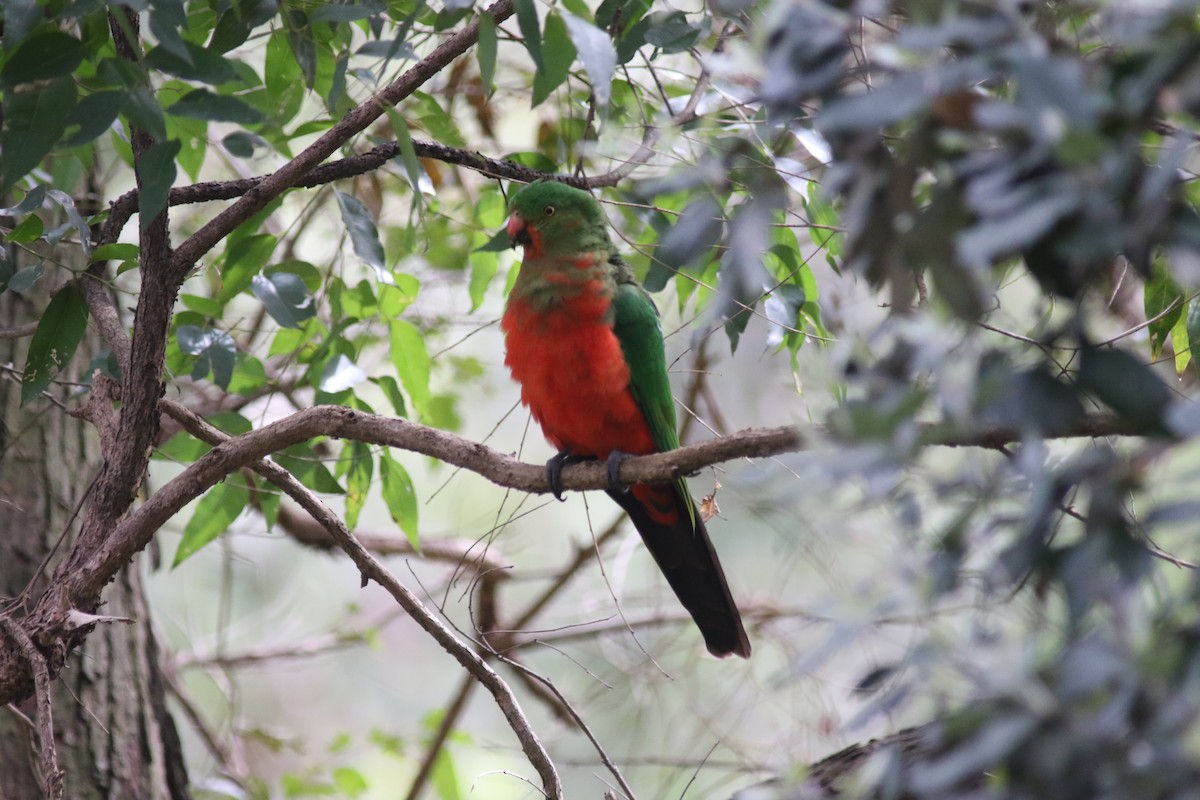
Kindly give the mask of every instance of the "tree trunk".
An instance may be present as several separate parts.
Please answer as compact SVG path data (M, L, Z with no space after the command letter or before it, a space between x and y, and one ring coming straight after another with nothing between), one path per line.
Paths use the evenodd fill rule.
M65 798L85 800L104 798L188 798L187 780L178 735L168 711L155 640L135 560L107 589L102 614L133 619L132 624L102 624L69 659L60 677L53 684L53 717L59 763L65 774ZM0 378L0 604L6 605L29 587L24 605L32 606L56 557L61 557L70 544L72 517L100 466L94 429L43 397L20 408L20 380L11 373ZM33 697L15 707L0 708L0 799L25 800L44 796L37 758L37 708ZM47 294L33 300L10 291L0 292L0 328L36 321ZM22 368L29 338L0 339L0 364ZM79 381L94 349L85 339L72 363L72 380ZM69 399L72 389L55 384L49 392L70 408L79 401ZM48 267L41 283L54 285L65 271ZM0 648L14 645L0 636ZM46 558L52 559L45 569L38 569Z

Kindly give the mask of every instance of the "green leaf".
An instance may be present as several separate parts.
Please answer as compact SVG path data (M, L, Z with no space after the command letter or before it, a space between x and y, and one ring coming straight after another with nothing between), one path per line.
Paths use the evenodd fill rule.
M65 127L67 118L75 103L76 93L75 82L70 78L61 78L51 83L23 91L5 91L3 107L3 129L0 133L0 150L3 154L0 164L3 178L0 182L0 195L4 194L22 177L37 166L56 144Z
M38 323L36 330L30 344L22 379L21 404L26 404L49 386L50 382L74 354L86 330L89 313L82 291L73 283L65 286L54 295Z
M9 278L7 284L7 288L19 293L23 293L31 289L42 276L44 273L44 264L39 263L28 267L21 269Z
M312 29L308 24L302 13L285 15L288 22L287 32L289 45L296 63L304 77L304 84L307 89L314 89L317 70L317 59L316 44ZM299 23L295 22L298 18L304 21Z
M339 191L336 195L342 220L348 231L354 251L364 262L375 269L381 281L385 283L392 283L392 278L385 265L385 255L376 226L365 206L355 197Z
M198 47L183 39L179 32L188 28L187 16L182 0L154 0L150 3L149 24L150 30L154 37L160 44L160 48L187 64L192 64L196 58L187 46ZM149 63L149 53L146 61Z
M187 464L192 462L211 450L211 446L193 437L185 431L180 431L158 449L159 457ZM231 436L236 436L249 432L253 427L251 422L243 416L235 412L218 412L207 417L207 422Z
M477 50L476 51L483 88L486 95L490 96L494 90L494 80L497 51L497 43L496 26L494 18L490 13L483 12L479 18Z
M576 53L562 18L558 13L552 12L546 17L543 35L542 65L535 76L532 97L532 106L536 107L564 82L575 59Z
M190 325L182 325L177 328L176 335L180 350L186 354L198 356L192 375L193 380L201 380L211 373L215 384L223 389L227 389L232 378L236 355L236 346L232 338L228 333L212 328L202 328Z
M123 110L130 122L148 132L156 142L163 142L167 137L164 117L162 109L153 93L148 89L144 87L130 93Z
M415 411L423 417L428 413L430 394L429 384L431 363L424 340L419 331L411 324L402 320L393 320L389 327L390 355L401 382L407 392Z
M27 243L35 241L42 237L44 230L44 224L39 216L31 214L15 227L4 235L4 241L15 243Z
M224 53L237 47L246 41L252 29L272 18L277 10L276 0L239 0L239 2L224 4L225 9L218 19L209 44L210 48L219 53Z
M327 3L319 6L309 16L310 24L323 21L334 22L350 22L371 17L376 14L370 8L361 6L342 5L333 3Z
M264 80L267 96L273 108L272 117L279 121L291 121L299 111L305 95L306 88L303 74L292 52L286 31L279 30L271 35L266 48L264 72Z
M0 215L11 216L20 216L42 208L46 197L47 187L42 184L38 184L28 191L18 204L0 210Z
M199 81L216 87L237 80L237 73L230 61L214 51L184 40L180 42L186 57L173 51L160 40L160 45L150 50L145 60L148 67L191 81Z
M449 751L444 747L435 760L431 773L430 780L440 800L461 800L462 796L457 777L455 766Z
M20 42L30 29L43 19L44 11L40 4L35 0L6 0L4 5L5 17L5 28L4 33L5 45L14 46Z
M355 530L362 509L369 493L373 471L373 460L369 445L361 442L347 442L342 453L342 459L349 459L349 466L346 477L346 502L345 519L347 529Z
M383 497L392 519L404 532L410 544L419 552L420 546L418 531L418 506L415 488L409 474L399 462L395 461L388 450L381 451L380 464Z
M672 271L694 264L713 252L720 239L724 229L724 215L720 206L713 197L705 195L692 202L683 210L674 226L663 236L654 258Z
M370 787L360 772L349 767L339 767L333 770L332 778L334 783L343 796L351 798L358 798L365 794Z
M255 393L267 384L268 380L265 369L261 361L253 356L239 352L236 357L234 373L227 389L228 393L248 395Z
M301 443L288 448L284 451L273 454L272 459L287 470L306 487L317 492L331 494L343 494L344 490L308 443Z
M138 245L130 243L113 243L100 246L94 250L93 259L98 260L125 261L137 261L140 255L140 251Z
M485 298L487 289L498 270L498 259L493 253L481 252L476 251L469 256L469 262L471 269L469 288L469 294L471 301L471 313L476 312Z
M370 381L378 385L392 406L397 416L404 418L408 416L407 408L403 396L395 379L390 376L382 376L375 378L371 378Z
M1182 375L1192 358L1190 340L1188 330L1189 314L1180 314L1179 318L1171 330L1171 337L1173 346L1175 367L1178 375Z
M703 26L690 24L682 11L659 11L646 17L648 26L645 32L645 41L661 49L663 53L669 54L681 52L693 46L703 31Z
M1200 352L1200 297L1192 301L1188 308L1186 319L1186 328L1189 353L1195 353ZM1200 365L1200 360L1193 358Z
M78 124L79 129L63 141L64 147L71 147L91 141L108 131L129 100L129 94L123 91L98 91L84 97L71 111L66 120L67 128Z
M145 151L138 162L138 171L142 178L142 185L139 197L139 221L141 229L145 230L154 219L167 208L169 193L176 176L175 159L181 148L181 143L177 140L173 140L156 142Z
M185 431L179 431L155 451L155 458L180 463L191 463L209 451L211 446L197 439Z
M58 189L50 189L47 193L48 197L60 205L66 215L72 227L76 228L84 254L92 256L91 230L87 223L79 213L71 196Z
M281 503L281 492L274 486L269 484L265 481L256 477L255 484L258 490L257 499L259 510L263 517L268 531L272 530L276 524Z
M86 48L81 41L64 33L56 31L37 35L25 40L9 57L0 73L0 83L7 87L69 75L80 65L87 54Z
M1083 349L1080 354L1079 385L1088 391L1123 418L1142 428L1153 430L1162 429L1164 413L1172 400L1172 392L1151 369L1124 350L1088 347Z
M500 229L483 245L477 248L474 252L501 252L512 249L513 245L506 229Z
M241 414L231 411L222 411L211 414L207 418L208 422L230 436L239 436L250 432L253 428L251 421Z
M572 42L580 60L592 83L593 94L597 105L601 108L607 107L611 97L611 85L616 65L616 51L608 34L598 28L594 25L570 12L564 11L562 15Z
M1160 357L1165 343L1172 329L1183 314L1184 293L1172 277L1165 265L1160 262L1155 262L1150 279L1144 285L1144 311L1147 319L1152 321L1147 325L1151 349L1151 358L1155 360Z
M414 302L417 297L420 287L419 281L413 276L403 273L395 273L393 283L379 287L379 311L386 318L391 319L398 318L405 309Z
M205 89L195 89L185 95L165 110L174 115L209 121L225 121L243 124L254 124L262 121L262 115L255 109L243 101L235 97L217 94Z
M351 106L346 97L346 73L349 62L349 53L343 52L336 57L329 90L325 95L326 108L331 117L338 117Z
M252 158L256 148L270 146L261 136L243 131L236 131L225 136L222 140L222 145L232 154L242 158Z
M269 315L283 327L299 328L301 322L315 316L315 304L307 292L307 288L301 278L293 274L285 272L274 272L267 274L256 274L251 279L251 290L263 303Z
M513 3L524 45L535 65L539 73L543 71L542 42L536 8L533 0L515 0Z
M421 199L421 179L424 172L417 159L408 126L403 116L397 113L389 112L389 118L393 123L393 127L400 150L400 160L403 165L415 199Z
M223 305L235 296L251 286L253 277L261 272L266 263L271 256L277 243L276 237L270 234L254 234L237 240L228 247L221 272L222 286L218 294L218 299Z
M249 491L244 487L235 483L236 478L232 477L225 482L212 487L200 500L192 517L186 525L183 536L177 549L172 566L177 567L226 530L240 514L249 501Z

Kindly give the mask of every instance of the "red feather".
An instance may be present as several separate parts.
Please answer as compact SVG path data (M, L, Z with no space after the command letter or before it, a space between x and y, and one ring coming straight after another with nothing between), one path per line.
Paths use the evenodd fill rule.
M550 442L560 450L603 459L616 449L631 454L648 454L656 451L651 431L630 390L630 373L619 343L607 318L609 300L600 293L597 281L551 310L534 310L518 297L511 298L501 324L507 343L505 362L521 387L522 398Z

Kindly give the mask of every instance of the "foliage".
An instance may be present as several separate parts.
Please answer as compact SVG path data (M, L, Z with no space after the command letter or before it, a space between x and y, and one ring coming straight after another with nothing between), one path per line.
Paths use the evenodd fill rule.
M1183 796L1196 781L1195 578L1173 575L1158 542L1197 551L1179 531L1196 518L1192 344L1200 338L1200 223L1194 174L1200 95L1200 17L1191 1L1105 7L1082 3L717 1L691 10L643 0L513 2L513 17L466 2L275 3L271 0L132 2L132 16L93 3L9 3L4 12L0 186L8 220L0 286L14 297L52 285L21 369L23 402L43 403L95 318L88 280L131 307L151 282L150 223L166 209L176 245L212 220L213 203L253 194L246 176L270 173L309 147L463 26L478 23L478 45L343 145L325 176L311 172L231 231L174 287L161 376L167 392L232 436L305 406L334 403L454 431L472 423L495 366L460 343L493 318L515 270L502 229L507 179L556 174L599 188L634 268L671 319L691 320L689 349L702 376L714 336L724 335L734 364L755 344L804 391L770 422L814 415L837 445L787 462L810 483L762 501L790 525L849 482L863 491L843 514L884 520L906 546L894 572L914 615L913 644L886 665L859 663L858 725L942 717L917 756L884 755L872 780L882 796L950 797L967 782L983 797ZM425 464L416 454L319 439L276 452L272 460L313 491L340 499L343 521L354 530L377 499L416 551L427 545ZM171 563L177 568L247 516L277 525L281 501L260 475L233 473L194 503ZM365 793L368 778L343 763L281 778L285 795ZM813 651L786 664L792 677L841 662L857 635L838 624ZM195 464L211 447L183 430L155 446L159 466ZM454 797L474 778L444 749L432 767L435 790ZM139 225L125 227L134 200L95 193L132 184L137 173ZM961 604L970 607L953 637L929 621ZM948 461L942 442L996 449ZM857 295L886 312L850 312L840 302ZM65 267L76 253L92 265L87 278ZM816 361L832 363L838 374L822 379ZM690 402L711 390L697 377ZM94 363L113 375L107 350Z

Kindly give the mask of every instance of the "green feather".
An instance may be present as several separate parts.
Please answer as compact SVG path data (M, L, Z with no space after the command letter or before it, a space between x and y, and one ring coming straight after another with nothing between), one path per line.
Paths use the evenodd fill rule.
M541 232L544 256L570 255L598 251L613 252L614 248L608 233L608 223L600 203L589 193L557 182L544 180L529 184L513 194L509 202L509 211L520 215L529 225Z
M661 452L679 447L676 427L676 417L665 362L664 343L658 311L648 294L638 285L631 281L618 283L618 289L613 301L614 331L620 343L630 372L631 390L649 425L656 446Z
M668 451L679 447L675 408L668 377L660 315L655 304L648 294L635 280L631 271L617 255L609 261L616 273L618 288L613 301L614 329L630 372L630 386L632 393L648 424L657 450ZM677 492L684 500L692 526L696 527L695 508L684 478L675 480Z

